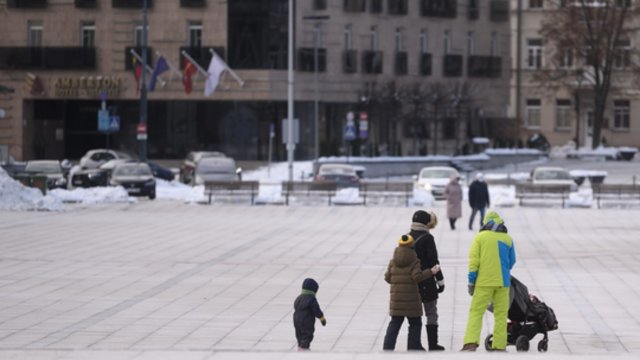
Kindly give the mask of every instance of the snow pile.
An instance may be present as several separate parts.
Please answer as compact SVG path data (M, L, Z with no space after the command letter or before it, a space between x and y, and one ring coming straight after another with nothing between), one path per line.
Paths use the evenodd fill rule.
M432 207L435 200L431 192L424 189L414 188L412 197L409 201L411 205L417 206Z
M507 186L503 185L489 185L490 202L492 207L512 207L517 205L516 191L515 186L511 185Z
M287 162L280 162L278 163L273 163L269 166L264 166L254 170L243 173L242 180L245 181L289 181L289 170ZM313 161L299 161L297 162L293 162L293 181L309 180L313 173Z
M579 191L575 192L571 192L567 201L567 207L581 207L590 208L592 205L593 197L592 188L579 188Z
M550 157L555 158L566 158L571 152L575 151L575 144L573 141L569 141L567 144L560 146L553 146L550 151Z
M94 204L107 203L118 203L135 202L135 199L129 197L127 192L124 188L117 186L119 187L105 187L83 188L76 188L72 190L58 189L51 190L49 193L50 196L61 202L68 203Z
M285 198L281 195L282 191L282 186L281 182L265 181L261 181L260 183L258 195L256 196L255 203L258 204L285 204Z
M348 205L363 204L363 198L359 196L359 188L342 188L344 189L339 189L334 197L332 197L332 203L338 205Z
M23 211L34 210L57 211L64 209L62 202L51 196L43 196L41 190L34 188L26 187L19 182L10 177L1 167L0 169L0 210L12 210Z
M156 178L156 195L157 199L178 200L184 201L186 203L198 203L207 202L208 198L204 194L204 185L194 186L186 185L176 180L169 182L168 181Z

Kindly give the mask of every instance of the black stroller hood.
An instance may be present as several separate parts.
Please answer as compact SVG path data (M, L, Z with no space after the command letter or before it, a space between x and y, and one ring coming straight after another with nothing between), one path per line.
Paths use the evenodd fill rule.
M511 276L510 299L510 303L509 312L508 316L510 320L515 321L525 321L529 310L531 305L530 295L526 286L515 277Z

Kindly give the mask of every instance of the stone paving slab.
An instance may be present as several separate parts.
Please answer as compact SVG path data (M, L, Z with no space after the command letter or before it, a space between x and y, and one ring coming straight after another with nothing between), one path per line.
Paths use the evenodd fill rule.
M142 201L136 204L77 207L62 213L0 212L0 359L276 359L289 358L373 359L392 355L380 351L388 319L388 285L381 279L399 235L407 231L413 208L393 207L296 207L232 205L218 206L189 205L168 201ZM499 209L515 241L518 260L513 274L556 311L561 329L550 334L549 356L553 358L640 358L640 243L640 209L563 209L555 207ZM470 299L466 293L467 251L474 234L466 228L467 208L457 230L450 230L444 218L444 203L434 205L441 221L435 233L447 287L439 302L441 343L450 351L437 355L453 359L469 356L460 353ZM305 277L314 277L320 284L318 299L329 321L326 327L317 326L312 353L297 353L292 323L292 304ZM404 354L405 330L399 336L396 354L410 359L426 354ZM492 316L485 316L483 338L492 327ZM476 356L509 356L502 354L488 354L481 350ZM525 356L541 356L535 351Z

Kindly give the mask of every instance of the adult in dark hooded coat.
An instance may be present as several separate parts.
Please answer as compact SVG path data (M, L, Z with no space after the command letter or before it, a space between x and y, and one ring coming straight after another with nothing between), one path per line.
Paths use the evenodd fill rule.
M429 269L434 266L439 264L438 254L434 238L430 232L437 224L437 218L435 213L418 210L413 214L410 235L416 239L414 248L421 265L421 269ZM429 351L442 351L446 349L438 343L438 313L437 304L438 294L444 291L445 286L442 270L432 277L423 281L418 284L422 302L427 320L426 327Z
M472 209L471 216L469 222L469 229L473 230L473 222L477 213L480 212L480 227L482 228L486 210L490 205L490 199L487 185L484 181L484 176L482 173L478 173L475 180L470 184L468 192L468 198L469 204Z

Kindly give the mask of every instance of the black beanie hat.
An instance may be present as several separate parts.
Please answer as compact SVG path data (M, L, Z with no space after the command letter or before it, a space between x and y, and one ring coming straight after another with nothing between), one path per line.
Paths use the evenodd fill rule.
M422 210L419 210L414 213L412 218L412 222L423 223L421 224L427 225L431 221L431 217L427 212Z
M315 294L318 290L319 286L317 282L313 279L311 278L307 278L303 281L302 288L304 290L309 290L314 292Z

